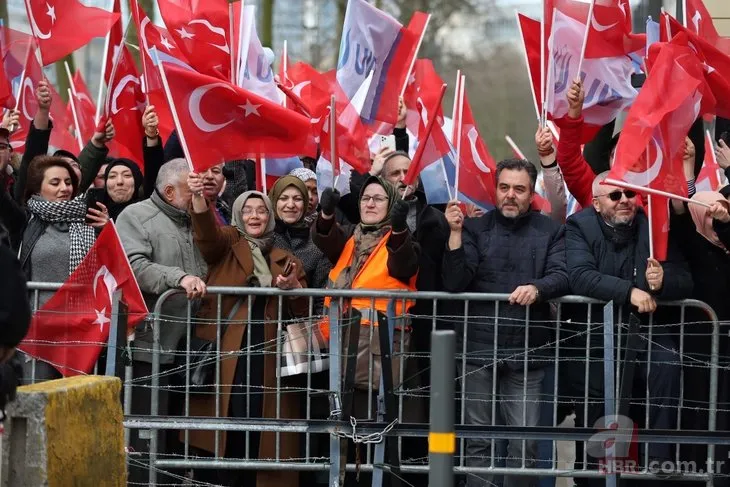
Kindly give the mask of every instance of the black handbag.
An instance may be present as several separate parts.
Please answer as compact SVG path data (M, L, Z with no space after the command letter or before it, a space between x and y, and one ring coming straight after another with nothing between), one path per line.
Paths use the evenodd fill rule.
M196 337L194 330L190 339L189 362L185 359L187 354L177 354L176 365L182 384L189 383L190 393L212 393L215 382L216 368L218 350L216 341ZM229 324L238 311L244 298L240 297L235 304L221 328L220 336L222 341ZM187 341L184 337L180 343L178 350L185 350ZM189 366L189 379L187 372Z

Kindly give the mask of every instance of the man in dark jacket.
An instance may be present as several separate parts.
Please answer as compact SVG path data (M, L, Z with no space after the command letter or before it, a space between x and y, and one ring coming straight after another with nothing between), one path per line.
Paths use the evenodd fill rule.
M568 219L566 227L566 254L572 293L614 303L624 307L623 317L626 321L631 310L641 313L653 313L657 307L656 300L674 300L688 297L692 290L692 278L686 264L670 238L667 260L662 264L650 257L649 226L647 217L637 204L635 192L603 184L609 172L604 172L595 178L593 186L593 205ZM648 379L648 386L652 404L649 413L649 428L673 429L676 423L679 392L680 358L675 351L676 346L670 337L662 334L659 327L652 334L651 357L647 352L648 337L642 335L642 349L638 350L636 379L643 382ZM602 354L602 332L590 333L592 357L589 375L588 393L590 398L601 399L603 394L603 379L601 358L594 357ZM585 330L586 316L573 320L584 324L582 329L578 329L569 347L585 357L586 343ZM671 444L651 444L648 455L655 460L667 460L671 458ZM561 374L561 379L579 383L580 398L584 395L584 368L575 365L569 368L579 373L579 378ZM589 409L589 418L583 418L589 427L599 418L601 405Z
M459 372L464 381L466 422L470 424L489 425L501 419L508 425L537 426L540 415L539 396L544 375L542 366L549 363L551 338L549 300L568 294L569 284L566 268L563 227L546 216L529 210L535 193L536 168L526 160L509 159L500 162L497 167L496 209L482 216L466 220L458 204L451 202L445 214L451 231L442 266L443 287L450 292L510 293L509 302L500 304L497 310L494 302L478 301L470 303L465 343L460 343L467 354L465 368ZM491 438L469 439L466 444L467 466L490 467ZM507 467L520 467L523 452L528 466L534 465L537 454L537 441L527 440L524 452L522 440L508 442ZM470 475L467 481L469 487L492 485L493 475ZM507 476L504 486L529 485L532 479ZM493 387L502 396L496 418L492 416ZM522 372L527 362L526 383ZM461 341L465 334L461 331L456 333Z

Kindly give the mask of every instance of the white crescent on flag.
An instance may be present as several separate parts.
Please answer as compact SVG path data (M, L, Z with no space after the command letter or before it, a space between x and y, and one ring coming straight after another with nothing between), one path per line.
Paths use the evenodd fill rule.
M656 139L656 137L652 137L652 141L656 149L657 154L654 160L645 171L639 172L627 171L623 177L624 181L630 184L642 186L647 186L657 178L661 170L663 161L663 154L662 147Z
M481 159L477 148L476 143L478 136L477 128L473 126L468 130L467 134L470 144L470 148L472 153L472 157L475 163L479 170L485 173L489 173L492 171L484 163Z
M48 32L43 32L39 27L35 18L35 13L34 13L31 5L30 0L25 0L26 9L28 14L30 24L34 35L42 40L46 40L52 37L51 29L48 30ZM50 0L46 2L48 9L46 13L51 19L51 24L54 25L56 18L55 7L51 5Z
M125 75L120 81L115 88L113 92L112 98L111 109L112 115L116 115L121 109L117 105L117 100L126 87L129 82L134 83L139 85L140 83L139 79L132 75Z
M191 94L188 105L189 112L193 121L199 129L205 132L215 132L231 124L235 120L230 120L224 123L216 124L209 123L203 116L200 110L200 106L203 96L209 91L218 87L227 89L235 92L235 90L225 83L213 83L196 88Z
M219 49L227 54L230 54L230 49L227 42L226 37L226 30L220 27L217 27L211 24L208 20L204 19L195 19L188 22L188 25L195 25L197 24L202 25L209 29L213 34L218 35L222 37L224 43L221 45L210 42L208 42L209 45L218 49Z

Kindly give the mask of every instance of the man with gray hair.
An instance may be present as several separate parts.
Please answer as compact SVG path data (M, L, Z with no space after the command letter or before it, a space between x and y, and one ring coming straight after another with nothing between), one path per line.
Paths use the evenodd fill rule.
M130 205L118 217L116 225L133 271L150 311L154 310L158 297L170 289L182 289L187 294L178 294L167 299L161 308L160 333L160 370L159 415L173 414L167 405L174 405L169 396L170 375L164 372L174 367L174 353L180 341L186 334L187 299L195 299L205 295L206 287L202 279L207 271L207 266L194 242L191 222L187 211L191 198L187 183L189 167L185 159L177 158L162 165L157 176L155 192L146 200ZM136 329L132 356L135 385L132 397L132 414L150 414L152 345L153 339L152 323L149 319ZM140 438L141 430L133 430L131 444L136 451L149 451L148 441ZM147 482L147 469L130 467L130 481ZM168 443L176 444L177 431L170 431L168 437ZM161 432L159 439L160 451L165 452L165 435Z

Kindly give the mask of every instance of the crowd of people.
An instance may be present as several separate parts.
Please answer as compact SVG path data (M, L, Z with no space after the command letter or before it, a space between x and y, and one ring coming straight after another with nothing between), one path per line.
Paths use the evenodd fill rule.
M571 294L612 302L624 312L615 314L617 327L632 314L641 320L642 348L637 351L637 391L650 393L650 429L677 428L681 373L677 330L667 325L680 322L679 312L657 306L662 301L696 298L712 306L721 321L730 320L730 259L730 185L717 192L695 192L696 152L691 137L686 138L685 173L691 198L708 206L672 201L668 259L660 262L651 257L645 195L605 183L617 138L608 141L602 156L588 164L580 145L584 89L576 80L568 95L570 110L557 143L547 128L534 134L550 212L534 210L538 167L530 161L506 158L497 164L494 208L481 209L455 201L445 205L429 205L421 188L403 183L411 163L403 104L394 131L397 149L374 152L369 173L351 175L349 195L328 188L318 194L314 160L278 179L267 194L257 191L254 161L226 161L199 174L191 171L174 133L166 143L160 137L155 106L147 106L142 116L144 161L109 158L107 145L122 128L106 124L78 154L60 150L49 154L51 92L43 81L36 88L37 110L21 157L16 157L8 139L18 115L8 110L0 130L0 243L18 256L15 263L28 281L63 283L81 262L103 226L113 219L149 310L168 289L183 291L164 302L160 335L159 414L179 415L184 410L175 374L177 351L185 348L189 302L196 318L195 337L211 341L220 336L220 389L218 394L194 394L189 401L189 415L214 417L303 418L299 376L283 377L280 400L275 400L278 366L275 354L265 354L277 340L277 319L293 321L315 315L325 341L329 336L330 298L310 300L286 291L303 288L494 293L510 295L506 302L471 301L465 320L463 305L417 300L396 300L394 354L411 351L415 358L391 364L396 388L404 376L427 386L428 368L444 360L457 360L466 424L530 426L553 424L541 408L557 379L560 399L578 414L577 424L591 426L603 414L602 317L580 305L562 307L560 361L555 364L555 308L550 301ZM353 416L372 419L382 366L380 344L371 329L388 310L388 298L354 298L346 301L347 310L358 312L357 358L354 376ZM702 366L685 368L682 428L707 429L712 325L686 311L695 331L684 338L683 353ZM189 431L189 443L199 455L241 458L250 450L252 458L302 458L300 439L294 434L252 433L247 442L241 432ZM152 319L134 330L132 414L150 414L152 362ZM195 478L222 485L316 485L316 479L301 480L298 473L280 468L254 471L195 470ZM434 312L438 327L457 329L459 357L428 357ZM534 466L541 458L537 441L509 440L504 454L507 466ZM466 466L489 467L493 440L485 437L466 440ZM208 286L277 288L285 297L280 305L276 296L219 296L206 293ZM31 362L35 381L61 377L52 365L18 353L24 381L29 381ZM717 428L727 429L728 377L721 370ZM160 435L159 452L176 453L182 438L177 430ZM650 444L647 456L659 462L674 459L672 444ZM485 486L503 480L480 473L467 477L467 487ZM583 209L566 218L566 187ZM535 478L504 476L504 486L533 485ZM133 430L131 444L137 452L149 449L148 440ZM327 372L311 375L311 388L328 389ZM730 168L730 150L723 142L717 151L720 164ZM726 364L727 333L720 333L720 364ZM146 482L146 470L132 467L129 480ZM700 459L707 453L698 447L682 454ZM312 409L312 416L329 417L326 405ZM413 440L414 450L426 452L426 439ZM91 201L89 188L98 188L102 196ZM40 292L37 307L53 293ZM582 404L585 389L589 392L589 407ZM565 359L570 366L556 368Z

